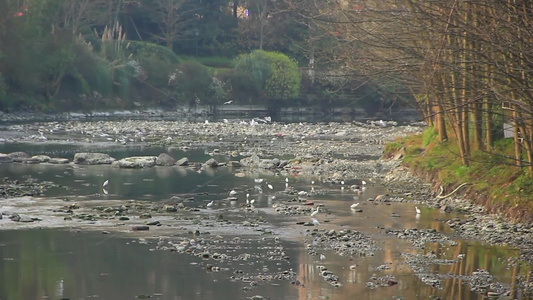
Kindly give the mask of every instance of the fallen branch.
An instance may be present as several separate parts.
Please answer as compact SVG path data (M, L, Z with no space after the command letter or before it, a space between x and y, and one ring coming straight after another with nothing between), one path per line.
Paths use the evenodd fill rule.
M463 183L460 185L451 192L449 194L442 196L443 191L444 191L442 186L440 186L440 191L439 195L436 196L436 199L444 199L449 197L456 193L459 189L466 185L469 185L469 183Z

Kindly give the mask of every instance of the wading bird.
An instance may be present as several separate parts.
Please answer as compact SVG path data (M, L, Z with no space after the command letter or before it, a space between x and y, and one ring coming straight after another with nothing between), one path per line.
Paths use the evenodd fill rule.
M313 217L319 213L319 208L321 207L317 207L315 211L312 212L310 216Z
M105 180L102 186L104 187L108 186L109 182L109 180Z

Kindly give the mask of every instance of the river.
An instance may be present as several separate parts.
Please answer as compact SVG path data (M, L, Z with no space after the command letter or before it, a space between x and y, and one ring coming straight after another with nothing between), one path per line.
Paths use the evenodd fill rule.
M1 200L0 241L0 299L340 299L478 299L495 294L510 299L533 299L523 291L520 284L531 275L531 266L518 260L519 251L510 247L490 245L460 238L446 224L446 220L464 217L458 213L446 213L418 204L421 214L415 214L415 203L402 201L380 202L371 200L390 192L374 177L348 177L344 183L334 182L319 174L284 173L242 168L191 168L159 166L141 169L114 168L107 165L63 165L10 163L0 165L0 174L9 181L49 183L41 195ZM116 158L167 153L178 159L185 156L192 161L203 162L212 157L222 162L235 159L204 140L205 147L177 148L158 145L83 143L50 142L50 136L47 142L2 143L0 153L19 151L71 158L77 152L105 152ZM169 203L177 199L187 208L168 215L159 215L153 210L149 219L141 219L136 215L128 215L129 219L90 220L61 218L59 223L50 221L60 205L80 204L92 208L103 205L116 207L128 203L145 203L149 205ZM347 255L323 240L330 231L362 233L368 241L369 248L355 255ZM324 205L316 217L321 225L311 226L308 213L288 215L272 207L305 206ZM433 238L438 232L440 239L419 244L411 239L398 237L423 231ZM43 220L29 223L13 222L7 218L10 212L39 217ZM147 231L133 231L131 227L156 220L161 222ZM363 182L368 182L361 194L349 187ZM237 190L236 201L229 200L228 192ZM305 198L286 192L293 190L308 194ZM337 277L335 281L326 279L325 270ZM358 210L349 209L353 203L359 203ZM255 200L252 205L246 205L247 198ZM105 188L101 185L106 179L110 182ZM206 208L211 200L215 206ZM360 159L365 155L347 159ZM365 243L362 238L357 243Z

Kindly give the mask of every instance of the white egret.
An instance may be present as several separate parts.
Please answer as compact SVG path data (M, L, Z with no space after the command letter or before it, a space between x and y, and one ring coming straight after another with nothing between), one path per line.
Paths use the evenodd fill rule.
M214 204L214 201L213 200L206 205L207 208L211 208Z
M230 196L234 196L238 195L238 192L234 190L231 190L229 193Z
M420 210L417 206L415 206L415 210L417 215L420 215L421 211Z
M319 213L319 208L321 207L317 206L316 210L312 212L310 216L313 218L313 217Z
M273 190L273 186L269 183L268 182L267 187L271 190Z
M105 180L102 186L105 187L109 185L109 180Z
M227 105L232 103L233 101L234 100L229 100L225 102L224 101L224 105Z
M323 254L320 254L320 260L325 260L326 258L327 257Z
M362 185L366 185L367 184L366 181L362 180L361 183Z
M355 203L350 206L351 209L354 209L361 203L357 202L359 203Z
M305 191L299 191L298 194L298 196L307 197L308 195L309 194Z

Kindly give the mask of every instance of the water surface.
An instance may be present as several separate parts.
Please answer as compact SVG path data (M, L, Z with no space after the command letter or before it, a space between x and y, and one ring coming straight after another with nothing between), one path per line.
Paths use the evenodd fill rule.
M305 246L313 238L306 233L316 228L301 226L296 223L309 221L309 217L305 215L284 220L278 215L272 215L259 211L256 218L264 218L277 225L290 224L292 233L289 238L274 242L274 236L245 238L237 248L221 248L216 250L234 255L244 252L263 253L281 248L290 260L272 261L257 259L245 262L223 262L207 261L194 256L153 249L157 239L145 242L134 232L104 235L99 232L81 232L75 229L55 229L0 231L0 299L136 299L149 296L153 299L248 299L255 294L272 299L426 299L437 296L443 299L481 299L480 295L472 291L465 276L480 269L486 270L495 276L495 280L511 287L512 297L519 299L531 299L516 292L517 276L525 276L531 269L514 262L519 252L513 249L458 239L442 220L461 216L423 207L420 217L415 216L413 203L375 204L368 199L387 192L378 182L369 184L362 195L358 195L346 188L349 184L358 183L365 178L352 179L345 187L321 182L320 178L311 178L288 176L288 185L298 190L315 191L307 200L326 206L326 210L316 216L322 222L318 229L352 229L367 233L374 238L382 250L376 251L374 256L350 257L340 256L330 250L319 251L327 257L324 261L308 253ZM209 201L226 199L230 190L238 191L238 204L244 204L249 193L257 208L266 208L285 196L285 177L268 172L252 173L237 169L225 168L201 170L179 167L157 167L139 170L121 169L105 166L0 164L1 176L22 181L36 179L53 183L54 187L43 192L45 197L78 197L115 200L166 201L175 196L191 199L189 205L204 209ZM434 229L447 234L458 241L457 245L427 244L424 249L413 249L409 242L384 233L384 228L403 229ZM432 254L441 259L455 259L462 254L464 258L452 264L432 264L428 269L428 274L441 274L442 284L439 288L424 284L407 264L405 254ZM169 152L176 158L187 156L201 162L209 157L208 151L199 150L171 152L167 149L146 147L111 149L104 151L118 158L134 155L157 155L162 152ZM237 269L250 276L261 274L265 268L270 273L292 270L297 274L298 285L285 280L261 282L250 289L250 283L231 279ZM70 148L59 149L42 145L26 151L36 154L57 153L67 157L82 149ZM370 290L366 285L372 278L393 275L398 284ZM334 287L322 279L318 268L321 264L339 276L342 286ZM207 263L228 267L226 272L208 272L205 267ZM213 213L224 212L229 208L221 203L212 209ZM357 201L363 212L354 212L348 208ZM254 178L263 178L262 194L257 188ZM102 184L106 180L110 180L104 194ZM274 186L273 190L266 188L266 181ZM5 146L3 150L22 150Z

